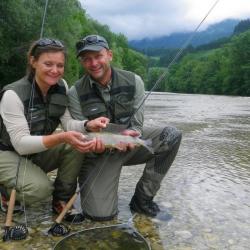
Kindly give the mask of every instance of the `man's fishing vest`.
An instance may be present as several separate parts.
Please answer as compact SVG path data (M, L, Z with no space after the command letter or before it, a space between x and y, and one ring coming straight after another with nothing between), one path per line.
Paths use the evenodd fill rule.
M0 93L0 100L2 99L3 93L7 90L14 90L21 100L24 106L24 114L27 120L29 127L31 135L48 135L54 132L60 122L60 118L65 112L68 101L66 93L66 89L63 81L60 80L57 85L52 86L49 90L45 99L43 97L37 85L34 86L34 94L32 94L32 85L28 79L25 77L11 84L5 86ZM4 124L0 115L0 143L2 147L6 146L13 149L11 144L9 135Z
M135 84L135 75L134 73L118 69L112 69L112 82L111 87L109 92L110 96L110 101L108 102L104 99L99 89L94 82L91 86L89 75L85 75L79 80L75 83L76 90L78 94L83 115L90 120L94 119L98 117L103 116L108 117L112 123L127 124L129 119L134 111L133 102L134 104Z

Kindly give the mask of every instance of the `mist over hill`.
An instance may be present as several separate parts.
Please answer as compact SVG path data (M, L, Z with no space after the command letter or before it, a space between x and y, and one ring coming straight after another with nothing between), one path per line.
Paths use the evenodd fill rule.
M146 38L139 40L133 40L129 41L129 45L133 48L140 50L151 48L180 48L187 40L191 36L193 32L182 32L178 33L175 33L165 36L154 38ZM241 21L237 19L227 19L221 22L208 26L207 30L197 32L194 38L190 43L193 47L201 46L199 45L207 44L218 39L231 36L233 33L235 26Z

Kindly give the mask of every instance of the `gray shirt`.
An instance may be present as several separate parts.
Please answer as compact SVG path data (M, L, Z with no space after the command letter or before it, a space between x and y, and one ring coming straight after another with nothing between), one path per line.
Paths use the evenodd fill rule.
M68 94L69 100L69 110L71 114L74 119L82 120L86 120L86 117L83 116L81 107L78 94L77 93L75 86L72 86L69 90ZM145 95L144 84L140 76L136 75L135 76L135 84L136 84L135 88L135 92L133 108L136 110L140 105ZM144 115L143 116L144 111L144 107L142 106L134 115L131 121L132 125L131 129L135 130L141 133L142 133L142 130ZM110 97L109 91L110 87L109 83L108 85L104 87L101 85L95 82L91 79L91 84L96 84L100 90L104 99L104 100L109 101Z

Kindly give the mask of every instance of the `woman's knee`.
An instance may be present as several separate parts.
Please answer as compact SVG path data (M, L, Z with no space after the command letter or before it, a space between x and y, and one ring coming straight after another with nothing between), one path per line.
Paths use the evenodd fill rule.
M33 204L31 203L42 201L46 199L51 195L53 190L53 186L51 182L49 180L37 181L37 180L33 182L28 184L24 187L19 190L21 190L20 195L25 197L25 202L28 204Z

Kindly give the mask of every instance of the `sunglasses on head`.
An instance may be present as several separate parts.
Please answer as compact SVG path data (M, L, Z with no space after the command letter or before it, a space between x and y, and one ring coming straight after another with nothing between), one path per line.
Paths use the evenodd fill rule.
M30 54L34 54L35 50L39 47L44 47L49 46L61 48L64 48L64 45L58 40L46 38L41 38L43 39L39 39L35 44L32 50L32 53Z
M92 35L94 36L89 36L83 39L76 43L76 48L78 51L82 49L87 45L99 44L108 49L109 49L107 45L107 41L103 39L96 35Z

